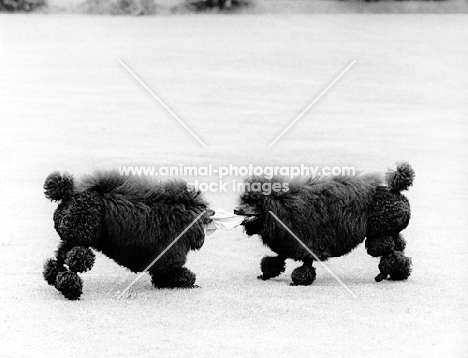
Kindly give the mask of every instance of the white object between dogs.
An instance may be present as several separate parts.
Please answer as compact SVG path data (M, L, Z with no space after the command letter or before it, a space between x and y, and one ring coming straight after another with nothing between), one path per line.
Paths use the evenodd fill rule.
M205 232L206 236L210 235L216 230L230 230L240 225L244 221L245 217L240 215L237 215L231 212L227 212L226 210L222 209L216 209L215 214L210 217L211 221L205 227Z

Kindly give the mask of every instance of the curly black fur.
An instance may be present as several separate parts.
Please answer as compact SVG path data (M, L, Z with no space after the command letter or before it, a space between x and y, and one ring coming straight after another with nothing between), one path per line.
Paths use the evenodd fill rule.
M365 243L365 245L368 254L374 257L380 257L389 254L394 251L395 243L393 236L384 236L382 237L368 238Z
M400 234L395 237L394 238L394 250L397 251L404 252L406 248L406 241L401 234Z
M47 197L53 200L61 200L54 214L54 226L62 241L56 253L57 265L67 265L70 272L83 272L91 269L95 258L89 247L98 250L121 265L135 272L142 271L200 214L204 211L212 214L201 192L188 189L185 181L152 182L143 178L125 177L116 172L100 172L86 178L70 189L70 175L53 173L46 180L45 188ZM204 220L199 220L148 270L154 279L161 284L156 287L192 287L196 276L183 270L188 251L200 249L204 241L204 227L209 215L205 214ZM184 273L174 274L179 271Z
M260 265L261 267L262 275L257 277L260 279L265 280L278 276L284 271L286 266L285 261L286 258L265 256L262 260Z
M65 271L59 273L56 279L55 287L67 298L71 300L77 300L81 296L82 292L83 285L82 280L75 272Z
M313 268L312 263L304 263L303 265L293 270L291 274L291 278L293 282L291 285L296 286L306 286L310 285L315 281L316 277L316 271L314 267Z
M67 253L72 249L74 245L70 244L68 244L65 242L60 242L55 252L55 256L59 265L64 265L67 257Z
M66 271L66 268L62 265L59 264L56 259L51 258L45 261L44 265L43 276L47 283L52 286L55 286L57 277L60 272Z
M188 269L184 267L182 267L175 270L169 272L163 276L155 274L151 274L153 286L157 288L189 288L193 287L196 279L196 275Z
M366 249L368 254L374 257L379 257L384 256L396 251L404 252L406 246L406 242L401 234L397 234L396 236L387 235L370 237L366 239L365 244Z
M65 263L68 267L70 271L75 272L85 272L90 270L94 264L95 260L95 254L88 248L81 246L75 246L67 253Z
M410 205L408 199L400 193L396 193L390 190L386 187L378 187L371 203L369 210L367 221L367 235L369 238L385 236L386 235L396 236L408 226L411 214Z
M382 256L380 264L379 263L380 274L375 278L377 282L381 281L390 275L390 278L397 280L407 279L411 272L411 259L403 255L406 246L406 242L400 232L408 226L411 215L410 205L408 199L399 190L405 190L412 185L415 175L414 171L408 163L399 163L395 171L388 172L386 176L388 187L378 187L368 213L366 248L369 255L376 257Z
M374 279L378 282L381 281L389 276L393 280L405 280L411 275L412 267L411 258L405 256L401 251L395 251L390 254L386 256L381 257L379 265L379 269L381 273Z
M45 196L49 199L53 201L57 201L71 197L73 195L74 187L74 180L72 176L66 172L62 175L58 172L52 172L46 179L44 184Z
M412 186L414 180L415 174L413 169L408 162L397 163L397 168L395 171L389 170L386 175L387 184L390 190L395 193L398 193L404 190L408 190L410 186Z
M329 177L312 180L290 182L288 192L273 192L269 195L248 191L242 194L240 203L254 206L261 210L260 218L244 225L248 234L259 234L265 244L280 255L297 260L314 260L313 256L294 239L269 212L272 211L284 223L322 260L343 255L349 252L364 239L366 231L366 214L376 189L373 178L369 180L365 177ZM248 182L267 181L262 178L250 178ZM279 178L274 178L270 181L283 183L285 179Z
M272 192L269 196L260 191L248 190L241 195L240 206L235 211L250 217L243 224L248 235L258 234L265 245L278 254L281 259L289 258L306 263L296 270L293 280L295 284L311 284L315 278L315 270L313 276L309 271L307 263L317 259L291 236L269 212L273 213L300 238L303 243L322 261L347 254L367 238L366 245L369 254L376 257L390 255L398 249L404 250L406 243L399 233L408 226L410 215L409 201L396 189L410 186L414 177L414 172L408 163L398 164L397 170L391 175L387 175L389 186L385 187L382 174L370 174L346 177L342 176L301 179L289 182L289 191ZM278 271L278 262L270 259L262 262L261 267L263 274L260 278L268 279ZM286 179L276 177L269 180L257 177L250 177L245 183L279 183L282 188ZM393 276L397 275L394 269Z

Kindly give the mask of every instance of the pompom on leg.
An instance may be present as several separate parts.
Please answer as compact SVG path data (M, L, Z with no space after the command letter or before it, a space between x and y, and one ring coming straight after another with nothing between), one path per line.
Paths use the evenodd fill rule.
M57 277L60 272L66 271L66 268L62 265L60 265L56 259L52 258L50 258L44 263L43 276L45 280L49 285L54 286L55 286Z
M95 254L89 248L81 246L74 246L66 255L65 264L68 266L70 271L75 272L84 272L88 271L93 267L95 260Z
M151 273L153 286L157 288L191 288L198 287L194 285L196 279L196 275L188 269L184 267L173 270L167 273Z
M388 277L393 280L404 280L408 279L411 273L412 269L412 265L411 258L407 257L403 253L399 251L394 252L381 258L379 265L380 274L376 276L375 281L379 282Z
M291 285L294 286L306 286L310 285L315 281L316 277L316 273L315 269L312 265L311 263L304 263L303 265L293 270L292 275L291 273L291 278L293 282Z
M82 280L75 272L66 271L64 272L60 272L57 277L55 286L67 299L72 300L77 300L81 296L82 292L83 285Z
M406 241L402 235L400 234L398 234L395 238L395 244L394 249L395 251L399 251L403 253L406 247Z
M281 257L275 257L265 256L262 260L260 266L263 275L258 276L258 279L267 280L271 278L276 277L282 273L285 269L285 259Z
M58 246L57 250L55 251L55 255L57 260L60 265L63 265L65 262L67 253L73 248L73 245L71 245L65 242L61 242Z
M366 238L365 245L368 254L373 257L379 257L387 255L394 251L395 241L392 236L386 235L388 236Z

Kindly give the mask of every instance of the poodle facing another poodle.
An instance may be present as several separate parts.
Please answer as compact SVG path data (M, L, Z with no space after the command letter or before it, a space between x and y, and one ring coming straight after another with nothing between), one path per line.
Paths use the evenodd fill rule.
M263 192L250 189L254 183L270 183L280 187L287 181L283 178L275 177L269 180L259 177L252 177L246 180L247 188L240 196L240 205L233 212L246 217L243 223L247 235L259 235L265 245L279 256L273 257L264 257L260 265L262 274L259 278L265 280L278 276L285 270L285 260L290 258L304 263L290 274L294 285L310 285L316 278L315 270L312 265L314 260L325 261L331 257L339 257L347 254L366 239L365 245L369 255L381 258L379 266L380 274L375 278L378 282L389 277L394 280L403 280L408 278L411 272L411 259L403 254L406 244L400 232L407 227L410 219L410 209L409 200L400 192L408 189L413 183L414 171L408 163L400 163L395 171L388 171L385 180L382 174L368 174L352 176L339 176L299 179L289 182L289 191L272 191L268 196ZM277 220L270 212L274 213L310 250L305 249Z
M53 216L55 228L61 240L54 258L47 260L44 266L43 276L50 285L55 286L67 299L78 299L82 293L82 280L77 274L91 269L96 258L90 248L97 250L133 272L141 272L160 254L164 251L183 230L193 223L189 230L156 262L148 270L154 286L158 288L194 287L196 275L184 267L189 250L199 250L204 242L204 226L214 212L208 208L208 204L200 191L189 189L186 182L178 180L163 182L152 182L143 178L123 176L114 171L100 172L86 178L77 184L72 176L67 173L54 172L48 176L44 184L45 194L49 200L60 202ZM203 212L201 219L193 222Z

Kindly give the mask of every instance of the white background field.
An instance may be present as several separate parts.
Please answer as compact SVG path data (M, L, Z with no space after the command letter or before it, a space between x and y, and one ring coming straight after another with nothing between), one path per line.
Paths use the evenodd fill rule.
M0 357L94 357L139 356L158 357L468 357L467 327L468 197L467 167L468 151L468 24L466 16L300 15L177 16L148 18L42 14L0 16L0 178L0 278ZM299 264L289 260L285 274L266 282L257 280L260 259L269 252L256 237L247 237L240 227L209 236L200 252L190 252L187 266L197 274L198 290L155 290L146 276L131 288L132 297L116 301L117 294L136 276L100 254L92 271L83 275L84 293L79 301L68 301L42 279L42 262L53 254L59 241L51 219L56 206L45 199L42 187L45 177L54 170L68 171L78 177L98 169L112 169L126 165L276 165L353 166L364 171L384 171L402 159L411 162L416 172L415 184L407 194L412 206L412 220L404 235L408 241L407 254L413 258L414 270L408 282L373 282L379 260L367 255L362 244L347 256L328 261L329 266L357 296L353 298L326 270L316 264L317 279L311 287L289 287L291 271ZM121 59L209 146L203 149L117 62ZM352 60L358 61L348 73L293 127L271 149L267 146ZM238 193L206 193L213 207L233 210Z

